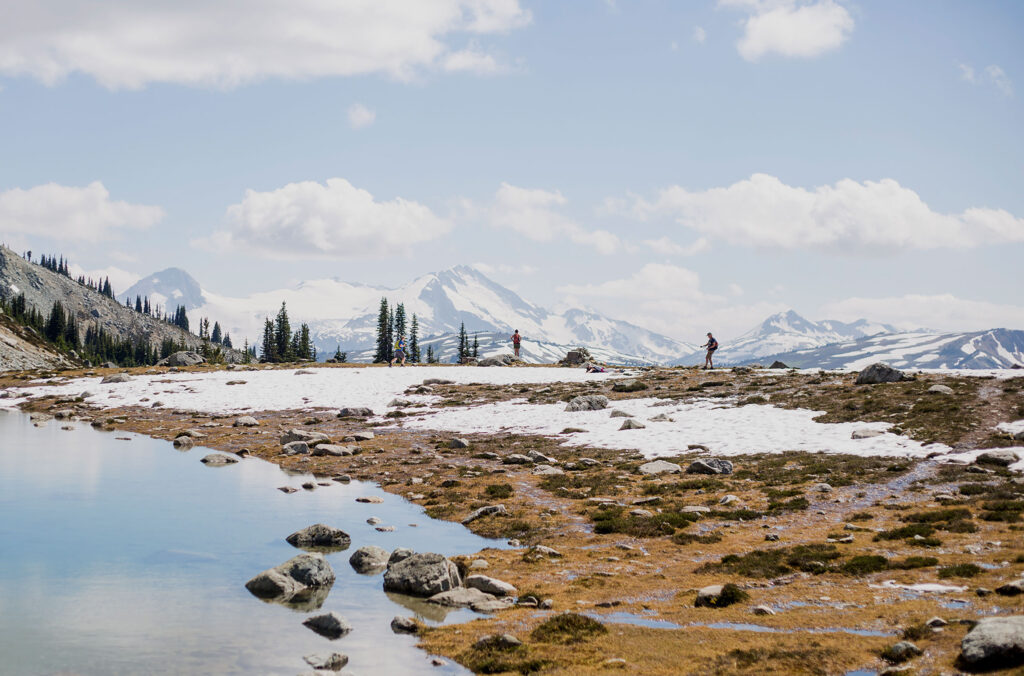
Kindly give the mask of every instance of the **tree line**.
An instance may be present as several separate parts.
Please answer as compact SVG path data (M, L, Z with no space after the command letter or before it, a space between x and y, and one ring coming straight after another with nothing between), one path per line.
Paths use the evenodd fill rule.
M274 319L265 318L260 357L260 362L275 363L302 361L317 361L317 351L311 340L309 328L306 323L302 323L297 331L292 332L285 301L281 303L281 307Z

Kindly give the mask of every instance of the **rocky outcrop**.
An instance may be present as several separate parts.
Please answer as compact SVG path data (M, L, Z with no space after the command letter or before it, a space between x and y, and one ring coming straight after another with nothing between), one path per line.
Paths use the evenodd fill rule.
M187 367L205 363L206 359L200 354L196 352L186 351L179 351L172 354L157 362L157 366L178 367Z
M602 395L582 395L574 398L567 404L565 411L572 412L596 410L601 410L607 408L609 402L608 398Z
M961 660L972 669L988 669L1007 668L1024 663L1024 615L1000 617L986 617L979 620L963 639L961 643Z
M384 578L384 590L422 597L429 597L461 586L461 579L457 566L445 557L435 553L419 553L411 556L390 567L386 572Z
M687 468L686 473L691 474L716 475L722 474L723 475L732 474L734 468L732 462L727 460L716 458L704 458L693 461Z
M877 384L898 382L909 379L904 372L893 368L883 363L875 363L860 371L856 380L856 384Z

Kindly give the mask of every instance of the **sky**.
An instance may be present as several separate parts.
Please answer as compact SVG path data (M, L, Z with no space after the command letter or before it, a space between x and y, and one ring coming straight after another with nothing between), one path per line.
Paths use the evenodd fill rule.
M390 287L457 264L469 264L545 308L586 307L692 343L709 330L726 339L789 307L811 319L870 320L947 330L1024 329L1024 67L1024 4L1017 2L798 0L580 0L566 4L523 0L427 0L364 2L237 0L40 0L8 4L0 28L0 240L12 248L67 255L78 273L109 275L116 291L167 266L184 268L211 292L238 297L327 277Z

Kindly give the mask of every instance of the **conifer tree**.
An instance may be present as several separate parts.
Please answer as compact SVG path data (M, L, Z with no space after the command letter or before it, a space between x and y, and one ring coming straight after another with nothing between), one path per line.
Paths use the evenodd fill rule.
M418 342L418 320L416 314L414 313L411 318L410 329L410 340L409 344L410 348L410 361L416 363L420 362L420 350Z
M215 322L210 338L211 341L216 344L222 344L222 331L219 322Z
M225 333L221 342L224 347L229 348L234 348L229 334Z
M435 359L434 354L433 347L432 345L428 345L426 358L428 363L435 363Z
M469 354L469 349L468 338L464 322L462 322L460 326L459 334L458 357L459 363L462 363Z
M242 363L247 364L251 363L250 348L246 337L244 340L244 346L242 359Z
M406 335L406 315L404 305L405 304L399 303L395 309L395 325L394 334L395 340L402 336Z
M292 348L292 335L285 302L282 302L282 306L277 315L274 325L274 338L276 343L277 361L290 361L294 360L294 352Z
M374 357L374 363L380 363L389 360L387 356L389 343L388 338L388 322L389 312L387 299L382 297L378 315L376 349Z
M394 356L394 343L396 339L395 334L395 318L394 311L390 309L388 316L386 350L386 357L385 361L389 362Z
M150 302L148 296L144 298L143 313L147 315L151 315L151 307Z
M272 363L278 361L277 350L277 344L275 334L275 328L273 322L268 318L266 318L264 327L262 343L262 349L260 357L260 361L268 363Z
M479 355L479 347L478 338L475 332L472 345L472 357L477 358Z
M143 313L143 306L141 296L137 295L135 303L135 311L139 313Z
M309 327L306 323L302 323L300 328L299 337L298 353L297 355L300 360L310 361L315 360L314 348L311 343Z

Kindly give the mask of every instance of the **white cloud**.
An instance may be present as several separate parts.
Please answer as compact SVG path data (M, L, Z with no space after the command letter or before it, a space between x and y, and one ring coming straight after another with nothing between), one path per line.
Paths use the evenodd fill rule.
M519 6L519 0L417 0L413 2L324 2L320 0L295 0L285 3L270 0L187 2L172 0L108 0L98 3L83 3L77 0L39 0L7 6L0 28L0 74L30 76L52 85L73 73L85 73L110 89L139 88L153 82L220 87L231 87L267 78L297 79L382 73L404 80L423 70L446 67L452 49L449 42L461 36L501 33L525 26L532 20L530 11Z
M622 251L623 245L617 236L605 230L587 230L560 211L568 203L560 192L524 188L502 183L492 204L484 210L484 216L493 227L517 232L534 241L546 242L565 237L576 244L593 248L604 255Z
M643 244L655 252L661 254L683 256L690 256L705 252L711 248L709 239L705 237L701 237L689 245L683 246L665 237L654 240L644 240Z
M78 264L72 263L68 266L70 277L75 278L82 276L96 280L101 280L109 278L115 294L123 293L140 279L142 275L113 266L100 269L87 270Z
M492 275L499 274L517 276L534 274L540 270L536 267L528 264L519 265L501 264L491 264L480 262L473 264L473 267L486 275Z
M969 208L958 214L936 213L913 191L890 179L860 182L849 179L811 189L786 185L777 178L766 174L755 174L750 178L726 187L693 192L677 185L662 190L652 203L635 197L633 213L643 218L658 215L671 217L680 224L704 235L738 245L792 249L816 249L850 253L868 250L875 253L901 249L965 248L990 244L1024 242L1024 220L1004 210L988 208Z
M451 230L451 222L437 216L427 206L400 198L385 202L376 200L368 191L357 188L343 178L331 178L324 184L312 181L293 183L269 192L246 191L245 199L227 209L227 227L208 238L194 241L196 245L217 250L237 246L271 258L292 259L325 258L355 258L408 252L412 246L440 237Z
M985 72L992 84L1006 96L1012 96L1013 92L1012 84L1009 78L1005 73L1002 68L996 65L990 65L986 67Z
M897 297L869 298L855 297L827 304L821 309L821 315L844 321L851 321L865 316L874 321L889 323L903 329L928 328L951 331L967 331L997 328L1024 329L1024 307L958 298L952 294L920 295L911 294Z
M450 72L465 72L480 75L491 75L501 72L505 69L500 65L494 56L483 51L477 43L471 43L468 47L462 50L450 53L444 57L442 64L444 70Z
M701 339L708 330L724 338L731 338L743 333L772 313L786 309L785 305L778 303L758 303L742 305L730 305L724 296L705 292L701 287L699 275L694 271L674 265L649 263L628 278L610 280L597 284L567 285L559 288L558 292L565 295L564 303L580 305L585 302L604 312L677 339L692 342ZM724 285L733 294L743 291L734 285Z
M101 182L96 181L84 187L65 186L54 183L45 184L27 189L14 188L0 193L0 232L7 234L24 234L64 240L97 241L108 238L117 230L122 228L145 229L159 222L165 215L163 208L111 200L109 192Z
M737 43L737 48L741 56L748 61L756 61L770 53L795 58L806 58L813 57L838 48L847 40L854 27L854 20L848 11L834 0L817 0L813 2L800 2L796 0L719 0L719 6L740 8L749 14L743 24L745 33Z
M374 124L376 113L360 103L355 103L348 108L348 118L350 126L354 129L359 129Z
M973 85L991 85L1000 91L1004 96L1009 97L1013 96L1013 84L1009 77L1000 66L993 64L988 65L981 73L978 73L973 66L962 63L957 64L961 75L961 79Z
M706 39L706 31L700 26L695 26L693 33L693 40L699 44L703 44Z

